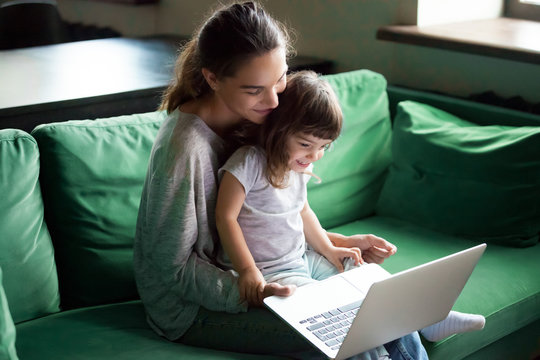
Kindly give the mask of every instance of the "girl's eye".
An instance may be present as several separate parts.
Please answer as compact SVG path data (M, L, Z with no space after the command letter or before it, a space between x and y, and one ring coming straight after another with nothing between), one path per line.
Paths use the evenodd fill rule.
M300 147L301 146L305 148L308 148L310 145L306 143L300 143Z
M325 145L321 148L326 151L327 150L330 148L331 144L332 143L330 143Z

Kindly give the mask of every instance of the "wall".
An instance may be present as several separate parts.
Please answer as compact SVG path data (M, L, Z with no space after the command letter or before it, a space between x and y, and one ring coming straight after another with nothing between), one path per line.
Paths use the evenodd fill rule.
M459 96L491 90L504 97L521 96L532 102L540 102L540 66L531 64L429 48L394 43L376 40L375 36L378 26L401 23L400 0L268 0L263 3L268 11L294 28L297 34L296 48L298 53L334 60L337 72L363 68L367 68L384 74L390 83L421 89L433 90ZM113 27L127 36L172 33L188 35L192 33L210 7L216 3L212 0L162 0L158 5L130 6L79 0L58 0L60 11L67 20Z
M82 23L86 25L94 25L102 27L110 27L128 36L141 36L155 33L156 29L156 17L158 6L134 6L105 2L82 0L58 0L57 2L60 13L63 19L70 22L77 23Z

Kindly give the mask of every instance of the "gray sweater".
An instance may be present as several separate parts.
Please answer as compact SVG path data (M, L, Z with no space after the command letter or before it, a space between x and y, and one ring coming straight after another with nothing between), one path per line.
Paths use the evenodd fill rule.
M231 271L224 271L215 265L216 252L220 244L215 224L215 207L217 192L217 171L222 162L221 156L224 152L224 141L197 116L176 111L169 115L160 128L151 152L148 170L142 194L137 223L134 247L134 271L138 290L145 307L150 325L157 333L171 340L177 340L191 326L200 306L216 311L238 312L247 311L247 303L240 303L236 279Z

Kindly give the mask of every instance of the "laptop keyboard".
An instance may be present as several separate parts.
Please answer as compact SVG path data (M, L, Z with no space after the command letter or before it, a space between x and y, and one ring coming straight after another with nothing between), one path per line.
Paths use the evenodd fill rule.
M363 300L361 300L308 318L300 321L300 324L305 325L308 330L333 350L339 349L346 335Z

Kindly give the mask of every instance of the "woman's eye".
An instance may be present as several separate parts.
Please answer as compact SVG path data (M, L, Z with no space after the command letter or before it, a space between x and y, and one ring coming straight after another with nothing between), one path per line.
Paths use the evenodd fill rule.
M260 95L262 93L262 89L258 89L253 91L248 91L247 94L252 95Z

